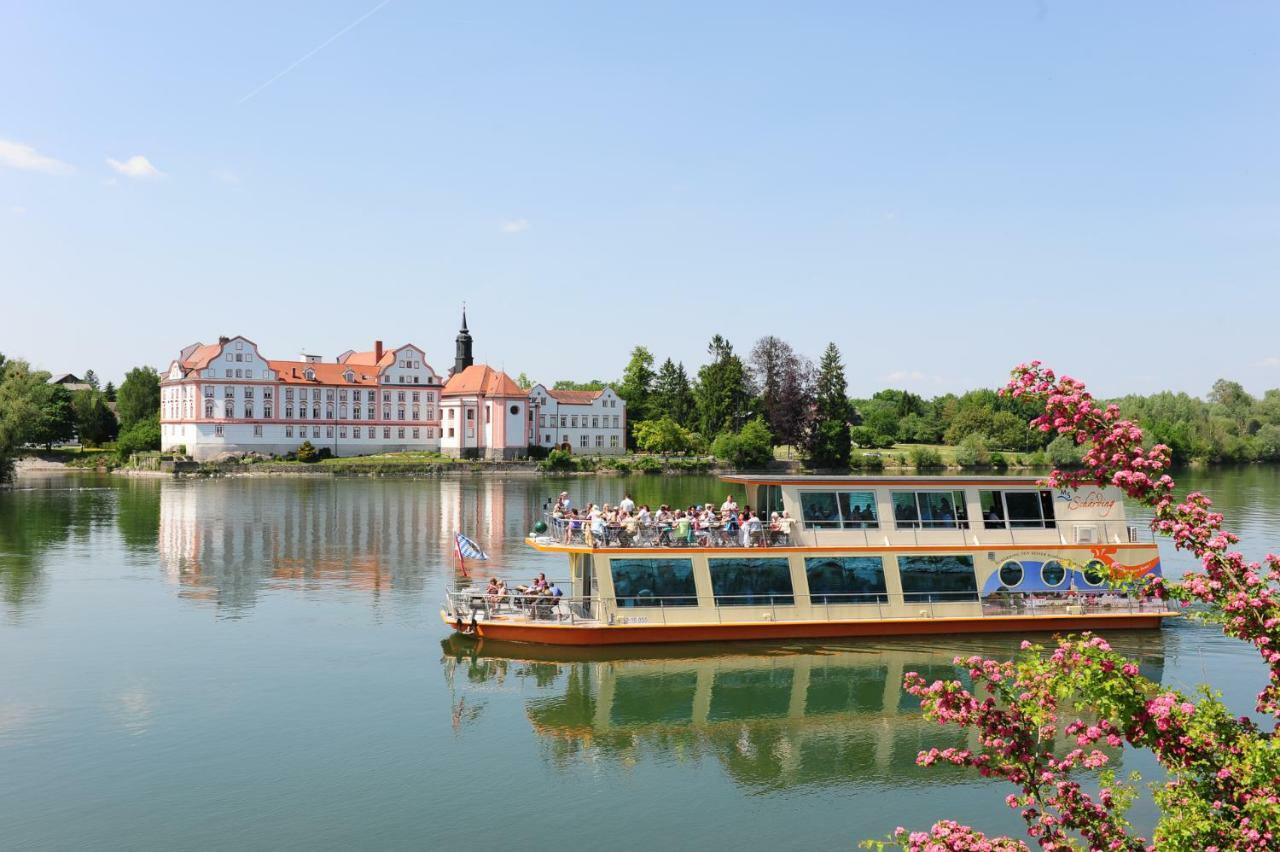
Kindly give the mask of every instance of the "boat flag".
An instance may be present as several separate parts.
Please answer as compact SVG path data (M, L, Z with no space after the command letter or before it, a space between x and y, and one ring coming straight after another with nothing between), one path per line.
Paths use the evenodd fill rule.
M464 559L468 558L482 560L489 560L488 555L471 539L460 532L455 533L455 543L458 555L460 559Z

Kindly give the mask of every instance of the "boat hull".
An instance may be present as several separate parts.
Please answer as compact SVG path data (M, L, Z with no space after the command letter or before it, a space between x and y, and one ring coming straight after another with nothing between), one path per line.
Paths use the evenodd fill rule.
M761 640L821 639L855 637L943 635L991 633L1037 633L1061 631L1159 629L1164 618L1174 617L1176 613L1140 613L1045 616L1004 616L925 618L864 619L842 621L733 623L666 625L574 625L550 623L493 621L459 622L442 610L441 616L445 623L461 634L501 641L549 645L594 646Z

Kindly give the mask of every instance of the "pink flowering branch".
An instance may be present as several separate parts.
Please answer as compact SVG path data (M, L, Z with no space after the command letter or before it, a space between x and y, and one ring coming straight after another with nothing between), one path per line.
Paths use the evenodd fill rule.
M1198 702L1140 676L1137 665L1114 652L1103 638L1089 635L1060 638L1052 652L1023 642L1023 652L1015 662L956 658L986 695L980 699L956 681L926 682L913 672L905 677L905 689L920 698L928 719L976 729L979 749L933 749L918 756L922 765L944 762L974 768L983 776L1002 778L1021 789L1006 801L1022 814L1029 835L1044 849L1074 848L1077 837L1091 849L1132 850L1147 848L1123 817L1134 790L1114 782L1108 753L1126 745L1151 750L1170 778L1154 795L1163 813L1154 836L1158 845L1197 849L1275 849L1280 843L1280 747L1247 717L1233 718L1215 695L1204 688ZM1156 581L1143 592L1164 599L1204 605L1204 617L1220 623L1225 634L1254 644L1269 669L1269 681L1258 697L1258 711L1280 716L1280 619L1275 584L1280 558L1269 554L1264 568L1231 549L1238 537L1222 530L1223 518L1199 492L1176 500L1167 446L1142 447L1142 429L1121 417L1117 406L1096 404L1081 382L1054 374L1036 362L1016 368L1003 394L1037 399L1045 409L1030 425L1042 431L1069 435L1086 450L1080 470L1052 472L1045 482L1054 488L1112 484L1154 512L1153 529L1172 538L1176 546L1196 554L1204 568L1175 581ZM941 821L928 833L899 831L890 842L904 849L939 850L1015 848L1007 837L989 840L967 826ZM1102 769L1097 794L1087 793L1074 776Z

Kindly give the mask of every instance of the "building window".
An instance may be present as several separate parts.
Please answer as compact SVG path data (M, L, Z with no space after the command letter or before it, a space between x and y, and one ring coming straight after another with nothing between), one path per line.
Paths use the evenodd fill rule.
M613 415L612 420L612 424L613 428L620 428L620 419L619 415Z
M234 398L234 386L224 386L224 398Z
M888 602L882 557L813 557L804 559L810 594L810 602L814 604Z
M551 435L547 432L544 436L543 441L548 444L551 442Z
M598 449L603 447L603 436L597 434L595 437L595 445Z
M592 416L592 428L599 428L599 416Z
M228 401L224 407L224 416L227 418L234 418L234 402Z
M245 369L244 374L245 378L252 379L254 376L252 369Z
M246 399L250 399L254 398L254 387L250 386L246 386L243 390L243 395Z
M205 418L212 418L214 415L214 404L211 400L206 402L204 412L205 410Z
M473 421L475 418L475 409L466 409L466 419L469 421Z
M384 427L383 432L383 440L389 440L391 436L391 429L388 427Z
M232 362L233 360L233 353L229 352L227 352L225 356L227 362Z
M540 414L538 420L539 418L539 427L545 428L547 424L547 418L545 414Z
M397 401L403 403L406 399L406 395L404 391L400 391L397 395Z
M230 368L226 369L225 370L225 378L231 378L232 376L232 371Z
M416 421L420 420L420 415L421 411L418 406L414 406L412 410L412 420Z
M262 425L254 425L253 429L253 433L255 437L262 437Z
M404 407L400 406L397 412L397 419L402 421L406 419L406 411Z
M898 565L905 602L938 602L977 601L978 597L972 556L904 556L898 556Z
M312 399L317 402L320 400L320 388L316 388L312 390L311 395Z
M273 388L267 387L263 389L263 398L268 400L273 398Z
M252 402L246 402L244 406L244 418L253 418L254 414L254 410Z
M334 408L332 404L326 404L326 419L333 419L334 413Z
M391 410L389 406L384 406L383 409L382 419L387 420L391 420Z
M320 419L320 409L318 405L314 405L312 409L312 419Z
M292 401L294 398L294 390L291 388L285 388L285 399L288 401Z
M1055 524L1052 493L1047 490L980 491L979 495L985 529L1053 528Z
M895 527L899 529L915 528L936 529L947 529L968 528L967 511L964 491L921 491L917 492L891 492L895 519Z
M214 387L210 385L203 386L203 394L206 399L212 399L215 394Z
M273 418L273 407L269 404L264 404L264 418L269 419Z
M589 436L585 433L580 436L580 446L583 448L589 448Z
M793 592L788 558L783 557L768 558L713 558L708 560L713 592L717 606L752 605L790 605L794 603Z
M563 415L560 415L560 424L559 424L561 428L567 428L567 416Z
M353 409L353 419L360 420L362 415L362 410L361 406L357 404Z
M807 528L853 528L878 529L874 492L817 492L801 491L801 503L803 520Z
M326 426L326 438L330 438L330 439L334 437L334 427L330 426Z
M577 428L578 424L578 418L575 414L571 417L570 424L572 428Z
M319 426L313 426L312 429L312 435L315 439L320 437L320 430Z
M619 445L619 437L616 435L610 435L610 448L617 448Z
M361 427L355 426L352 430L352 435L353 439L360 439L362 436L362 432Z
M405 430L403 427L398 429L398 433L397 437L402 440L405 438Z
M340 419L348 419L348 409L347 405L343 404L339 406L339 413Z
M411 400L416 403L420 401L420 392L412 392Z
M339 392L339 400L343 402L348 401L348 392L345 388Z
M455 419L455 409L450 408L452 409L448 409L448 419L451 420Z
M294 415L294 410L292 406L286 405L285 412L285 417L291 419Z
M293 426L286 426L284 429L284 434L286 438L293 438Z
M330 402L334 400L334 389L326 389L326 400Z
M214 435L217 437L223 437L224 433L224 427L220 424L214 426Z
M417 427L412 430L412 438L416 440L420 438L420 431Z
M613 580L617 606L622 607L697 606L697 600L691 559L612 559L610 564Z

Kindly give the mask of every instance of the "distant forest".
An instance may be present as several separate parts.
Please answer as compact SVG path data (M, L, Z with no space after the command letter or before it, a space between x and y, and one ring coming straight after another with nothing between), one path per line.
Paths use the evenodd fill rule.
M690 374L683 364L667 359L657 367L650 349L637 345L620 379L583 382L557 381L552 387L566 389L613 388L628 401L629 443L632 448L695 451L710 449L718 436L738 433L750 423L766 426L771 444L793 446L824 466L841 466L849 456L844 444L846 431L849 449L875 450L899 444L950 445L965 448L969 457L1001 452L1045 453L1047 462L1070 465L1081 453L1070 439L1031 431L1026 422L1040 412L1034 406L1001 396L989 388L929 397L889 387L866 398L844 398L844 367L838 348L830 343L817 366L776 337L763 337L742 357L723 336L716 335L708 347L708 361ZM1267 390L1261 398L1250 395L1239 382L1220 378L1203 398L1169 391L1113 399L1125 417L1139 421L1150 443L1161 442L1171 446L1176 463L1280 461L1280 389ZM517 380L526 388L534 383L523 372ZM648 428L664 420L667 429Z

